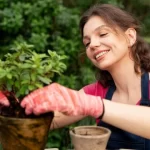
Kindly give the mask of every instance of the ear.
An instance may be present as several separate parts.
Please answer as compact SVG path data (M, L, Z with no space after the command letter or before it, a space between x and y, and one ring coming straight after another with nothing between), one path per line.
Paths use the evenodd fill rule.
M136 30L133 28L128 28L125 32L125 33L127 37L127 39L129 43L129 47L131 47L135 44L137 36L136 38Z

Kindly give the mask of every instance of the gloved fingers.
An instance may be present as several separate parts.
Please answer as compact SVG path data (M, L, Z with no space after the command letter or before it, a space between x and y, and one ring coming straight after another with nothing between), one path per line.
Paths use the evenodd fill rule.
M37 95L35 95L32 93L30 94L24 98L21 102L21 104L20 104L22 108L31 107L35 105L34 102L35 96Z
M44 113L48 111L48 107L50 106L51 101L48 99L54 99L52 94L48 92L45 91L45 92L41 89L39 89L31 93L22 100L21 105L24 109L25 107L25 112L27 115L33 113L36 115L38 115Z
M25 111L26 115L29 115L33 113L33 111L32 107L25 107Z
M76 109L81 111L80 112L82 115L82 112L79 105L82 103L80 103L77 101L78 97L76 93L76 91L69 89L57 83L53 83L41 89L38 89L26 96L21 103L21 106L26 109L26 113L28 114L32 112L33 113L36 115L52 111L58 111L64 113L68 115L78 115L78 111L76 111ZM79 108L75 108L78 107L79 106Z
M33 101L33 97L31 93L30 95L26 96L27 97L23 99L20 105L21 105L22 108L25 108L25 113L28 115L33 113L33 109L35 106L34 102Z
M33 107L33 112L36 116L37 115L43 114L54 110L49 109L46 105L45 108L42 104L42 106L38 106L34 108Z
M73 115L73 113L71 113L69 109L67 110L65 105L60 107L54 106L47 107L47 105L43 106L45 105L41 105L39 106L38 106L33 109L33 113L36 115L38 115L43 114L48 112L57 111L63 113L67 115Z
M9 101L6 99L1 99L0 102L1 105L8 106L10 105Z
M0 91L0 104L5 106L9 106L10 104L7 98L3 93L3 92Z
M29 101L28 96L24 98L21 102L21 104L20 104L22 108L25 108L29 102L30 100Z
M55 100L52 96L51 98L52 99L48 101L47 99L41 101L43 102L39 105L40 104L35 105L34 109L33 107L33 112L35 115L39 115L45 113L58 110L57 103L55 103Z
M39 115L45 113L53 111L58 111L62 112L65 111L66 113L66 106L67 106L65 102L64 104L63 97L61 97L58 93L52 92L50 93L48 94L50 95L45 96L41 101L40 105L38 104L37 103L33 109L33 113L36 115Z
M25 108L25 113L28 115L33 113L33 109L35 106L32 100L31 101L29 96L29 101L25 104L23 105L24 107L22 108ZM22 106L22 105L21 105L21 106Z

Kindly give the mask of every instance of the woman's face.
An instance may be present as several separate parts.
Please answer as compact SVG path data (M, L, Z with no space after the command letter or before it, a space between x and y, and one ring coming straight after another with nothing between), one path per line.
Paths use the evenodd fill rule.
M106 24L101 18L97 16L92 16L85 25L83 29L83 42L86 48L86 53L88 57L92 62L95 66L103 70L107 70L112 69L112 67L119 63L124 62L126 62L129 58L129 42L126 37L126 33L118 29L117 28L117 32Z

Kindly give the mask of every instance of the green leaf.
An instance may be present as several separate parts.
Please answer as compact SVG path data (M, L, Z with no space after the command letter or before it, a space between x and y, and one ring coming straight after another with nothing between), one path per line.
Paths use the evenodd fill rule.
M43 86L43 85L39 83L35 83L35 86L38 88L42 88Z
M28 87L29 91L33 91L35 88L35 86L33 85L29 85Z
M8 73L7 72L7 77L8 79L12 79L12 74Z
M52 81L48 78L40 76L38 76L38 79L42 82L46 84L52 83L50 82Z
M37 75L38 74L34 73L32 74L31 75L31 81L36 82L37 76Z
M8 91L12 91L14 82L11 80L7 80L7 82L6 86Z

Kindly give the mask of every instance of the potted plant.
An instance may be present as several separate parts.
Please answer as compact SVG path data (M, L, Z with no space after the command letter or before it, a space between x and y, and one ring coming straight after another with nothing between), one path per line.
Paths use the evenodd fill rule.
M55 74L61 75L66 68L65 64L61 61L67 57L65 56L59 56L56 52L48 50L46 54L39 54L34 51L34 46L24 43L19 43L21 44L16 44L15 48L13 48L11 52L6 54L2 60L0 60L0 91L8 98L10 105L9 107L0 106L0 142L4 150L43 150L45 146L47 139L49 129L51 122L53 118L53 112L48 113L38 116L30 115L26 116L24 109L20 107L20 103L24 96L25 96L35 89L40 88L47 85L51 83L53 78Z

